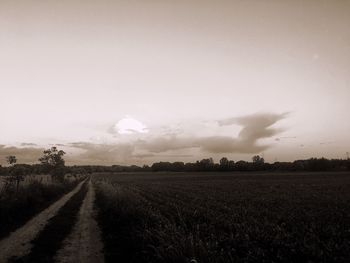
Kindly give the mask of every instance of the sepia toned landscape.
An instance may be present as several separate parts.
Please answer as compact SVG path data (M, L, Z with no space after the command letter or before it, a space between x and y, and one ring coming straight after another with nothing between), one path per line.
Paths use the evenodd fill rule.
M246 263L293 262L297 263L350 262L350 131L349 112L350 90L350 1L198 0L100 0L38 1L0 0L0 263L79 263L119 262L124 263Z
M349 259L350 217L350 160L312 159L290 163L265 163L261 157L255 155L251 162L235 162L224 157L217 163L204 159L195 163L167 162L155 163L151 166L64 166L63 152L54 147L45 151L41 164L31 165L17 164L1 169L2 180L0 197L1 221L0 252L3 262L345 262Z

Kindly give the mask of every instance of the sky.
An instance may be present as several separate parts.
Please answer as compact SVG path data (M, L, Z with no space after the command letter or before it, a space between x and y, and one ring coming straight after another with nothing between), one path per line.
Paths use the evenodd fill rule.
M249 160L258 153L268 161L290 161L312 157L345 158L350 149L350 124L348 115L350 96L350 1L221 1L171 0L113 1L30 1L0 0L0 164L6 164L6 155L15 154L19 163L36 163L44 148L55 146L66 151L67 164L150 164L156 161L191 161L211 157L218 161L223 155L233 160Z

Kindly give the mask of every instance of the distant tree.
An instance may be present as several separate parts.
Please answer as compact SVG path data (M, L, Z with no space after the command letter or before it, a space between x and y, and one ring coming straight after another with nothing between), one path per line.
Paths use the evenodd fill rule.
M186 171L192 171L190 172L194 171L197 171L198 167L197 168L197 163L186 163L184 168L185 168Z
M224 158L221 158L219 162L220 162L220 166L226 167L227 165L228 167L229 161L226 157L222 157Z
M234 170L235 166L235 162L232 160L230 160L228 166L229 166L229 170Z
M184 162L175 162L171 165L173 166L173 171L183 171L185 167L185 166Z
M10 155L11 156L7 156L6 159L7 163L11 166L13 166L17 161L17 160L16 156Z
M40 158L39 159L39 160L43 166L47 169L54 179L59 181L63 181L65 172L65 161L63 157L66 153L62 150L58 150L56 146L51 148L43 151L44 155L44 156Z
M207 158L209 159L203 159L200 161L198 162L197 160L197 167L198 165L200 170L208 171L213 169L214 167L214 162L212 158Z
M308 160L307 159L308 166L308 170L313 171L326 171L331 169L331 162L328 160L324 158L319 158L321 159L316 158L312 158Z
M229 166L229 161L226 157L222 157L224 158L221 158L219 162L220 164L220 169L223 170L228 170Z
M252 164L251 170L264 170L265 168L266 167L264 158L263 158L258 155L256 155L252 157L253 164L252 162L251 166Z
M265 162L264 158L263 158L258 155L256 155L252 157L252 160L254 164L263 164Z
M171 163L169 162L159 162L157 163L153 163L153 165L151 167L152 171L170 171L171 169Z
M248 171L249 169L249 163L245 161L241 160L237 162L236 162L235 166L237 171Z

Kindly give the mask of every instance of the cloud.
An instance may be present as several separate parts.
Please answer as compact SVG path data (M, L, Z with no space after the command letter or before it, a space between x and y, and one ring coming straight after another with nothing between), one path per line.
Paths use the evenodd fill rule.
M334 141L330 141L326 142L321 142L318 144L322 145L326 145L333 144L336 142Z
M56 143L58 144L48 144L51 146L59 146L64 147L67 145L60 143Z
M136 143L137 147L154 153L159 153L168 151L173 150L185 149L190 148L197 147L201 146L197 143L196 144L196 139L192 137L180 137L176 135L172 135L168 136L163 136L159 137L151 138L147 140L138 140Z
M20 145L25 147L28 146L37 146L37 144L33 143L21 143Z
M213 153L258 153L263 151L269 148L269 145L257 145L256 141L242 140L226 136L211 136L213 137L208 137L197 140L200 142L200 146L201 150L206 152Z
M140 121L130 117L126 117L120 120L115 124L111 127L110 126L109 132L113 134L127 134L148 133L149 131L146 125L145 125Z
M175 134L163 135L164 136L159 135L141 140L137 140L133 143L135 151L141 150L145 152L156 154L155 156L160 156L158 154L175 151L185 153L180 150L188 150L192 148L200 150L201 152L217 154L222 153L259 153L271 147L269 144L259 144L259 140L271 137L282 132L282 129L274 128L272 126L279 121L287 117L288 113L277 114L267 113L260 113L256 114L240 117L226 119L218 121L219 126L227 126L235 124L243 127L242 128L237 137L229 136L206 136L202 137L194 136L184 136L183 133L179 135Z
M278 121L283 119L287 117L289 114L289 112L286 112L281 114L267 113L258 113L239 117L235 117L219 120L217 121L220 126L225 126L229 125L238 124L245 126L253 126L268 127L272 125Z
M239 134L239 139L246 141L256 142L259 139L271 137L283 131L282 129L271 128L271 126L280 120L284 119L287 115L287 113L279 114L264 114L256 114L237 118L237 123L243 126L242 130Z
M23 148L12 146L10 146L0 145L0 163L2 164L6 164L6 156L13 155L17 156L17 163L34 163L38 162L38 159L42 156L44 148L25 147Z
M135 137L129 137L129 140L122 140L112 143L75 142L64 144L67 154L65 157L67 164L98 164L105 165L138 163L144 159L151 161L156 161L162 158L188 158L199 156L205 154L236 153L243 154L255 154L264 151L273 145L267 144L263 144L260 140L272 137L284 130L272 126L278 122L287 117L287 113L280 114L264 113L259 113L251 115L226 119L217 121L215 129L225 126L236 125L241 126L241 131L236 136L223 135L207 136L186 135L185 131L178 133L172 133L148 134L142 137L142 139ZM43 148L27 147L22 148L0 145L0 157L5 162L6 155L17 155L19 162L35 163L42 154ZM22 146L32 146L27 143L23 143Z
M120 163L128 163L129 159L133 156L134 149L134 145L128 143L110 144L97 144L86 142L76 142L68 144L71 147L81 150L80 152L67 156L67 162L77 164L97 164L108 165Z
M174 150L193 148L198 148L202 151L210 153L258 153L267 149L271 146L258 144L258 140L271 137L283 131L282 129L275 128L271 127L277 122L285 118L289 113L278 114L266 113L260 113L246 116L226 119L218 121L219 126L227 126L235 124L242 126L242 128L237 137L227 136L213 136L197 137L193 136L189 137L179 136L175 135L158 137L147 140L139 141L138 144L145 150L152 152L159 153Z
M283 137L275 138L275 141L279 141L289 139L295 139L298 137L294 136L285 136Z

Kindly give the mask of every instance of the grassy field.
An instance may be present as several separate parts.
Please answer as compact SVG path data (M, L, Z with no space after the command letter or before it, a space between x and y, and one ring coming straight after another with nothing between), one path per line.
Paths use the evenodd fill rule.
M27 176L25 180L21 182L17 191L15 183L11 183L7 185L0 185L0 239L5 237L22 225L38 213L46 208L55 201L74 188L83 178L83 177L76 179L66 179L64 183L53 183L50 176L36 175L38 176Z
M222 173L138 173L136 174L95 174L93 178L96 188L96 205L98 209L98 222L101 228L105 249L105 258L107 262L276 262L349 262L350 256L350 173L296 173L292 174Z

